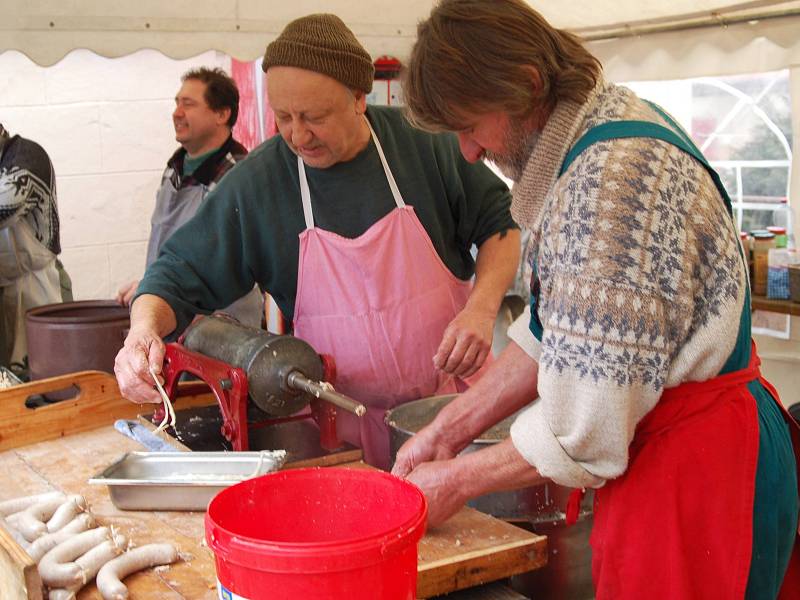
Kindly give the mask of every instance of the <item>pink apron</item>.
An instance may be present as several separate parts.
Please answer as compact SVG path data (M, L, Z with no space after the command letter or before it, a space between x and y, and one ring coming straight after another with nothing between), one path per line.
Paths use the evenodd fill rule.
M337 372L336 390L358 400L369 408L363 418L338 410L337 428L340 439L361 447L369 464L386 469L390 466L389 431L384 421L385 411L405 402L437 394L454 393L461 388L455 378L434 368L433 359L447 325L465 306L473 284L455 277L441 260L413 208L405 204L391 172L378 139L370 125L370 130L397 207L357 238L351 239L315 227L308 184L302 159L297 157L303 209L307 229L300 234L299 263L293 334L311 344L318 353L333 355Z

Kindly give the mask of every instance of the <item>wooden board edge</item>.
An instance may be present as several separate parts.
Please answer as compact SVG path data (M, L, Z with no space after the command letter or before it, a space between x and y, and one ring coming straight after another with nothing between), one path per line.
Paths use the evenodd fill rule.
M542 535L534 538L512 543L498 548L491 553L479 552L467 554L448 565L448 560L436 561L425 565L418 570L417 597L421 599L455 591L505 578L542 567L547 563L547 538ZM432 569L437 569L434 578Z
M19 545L4 528L0 526L0 596L5 600L42 600L42 594L43 586L35 562Z
M182 452L190 452L193 450L165 431L163 431L156 433L157 426L145 415L139 414L137 417L137 421L157 437L166 443L168 443Z
M282 470L309 467L316 467L345 466L352 467L352 465L345 463L359 463L362 459L362 450L357 448L350 450L346 450L322 456L285 463L281 468Z
M101 371L87 371L64 375L17 386L0 391L0 451L49 440L110 425L118 418L135 419L142 410L140 405L122 398L114 376ZM73 398L32 409L25 407L25 401L31 394L44 394L75 385L79 390L79 394ZM181 407L206 405L215 401L212 393L196 396L187 396L180 399Z

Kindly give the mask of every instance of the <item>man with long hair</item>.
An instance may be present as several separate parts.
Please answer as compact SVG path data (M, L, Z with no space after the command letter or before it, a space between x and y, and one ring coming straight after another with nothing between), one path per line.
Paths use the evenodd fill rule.
M572 34L553 28L523 0L442 0L420 27L405 78L405 97L412 121L431 130L457 132L462 153L470 161L490 157L514 180L512 215L532 236L535 253L531 308L509 331L513 342L482 378L399 451L394 471L420 485L428 497L432 524L445 520L469 497L551 480L577 489L567 515L574 516L582 488L596 488L592 539L593 575L598 599L685 598L776 598L796 540L798 517L797 466L789 433L796 424L784 411L774 389L759 374L757 354L751 340L747 271L727 195L716 174L680 127L663 110L604 80L600 64ZM510 439L491 448L459 457L457 453L489 426L524 407L511 428ZM782 593L798 597L789 576Z

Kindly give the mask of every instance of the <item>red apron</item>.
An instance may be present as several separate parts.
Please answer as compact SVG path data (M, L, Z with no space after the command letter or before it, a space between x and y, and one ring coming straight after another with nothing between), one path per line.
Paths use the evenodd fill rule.
M753 513L759 445L758 407L746 384L758 379L770 393L789 423L795 456L800 470L800 427L781 405L776 390L760 376L758 355L752 345L749 366L700 383L687 383L665 390L655 408L639 423L629 450L629 463L626 473L595 491L594 525L591 537L594 582L597 600L688 599L739 599L745 596L750 569L753 540ZM653 137L677 146L695 158L708 172L732 215L731 201L720 178L686 134L662 108L650 104L674 129L643 121L614 121L595 126L573 145L562 163L560 176L583 150L598 141L635 137ZM780 599L800 599L800 541L796 540L781 592ZM567 505L567 523L576 520L582 494L576 489ZM537 298L533 292L531 331L541 340L543 328L536 312ZM749 336L749 295L744 307L740 333Z
M363 448L365 462L386 469L390 466L389 431L383 419L387 410L405 402L433 395L459 392L459 380L433 367L433 359L446 327L465 305L472 288L471 282L457 279L442 261L412 207L406 205L396 184L376 135L369 127L397 207L357 238L351 239L315 227L304 163L298 156L299 179L307 229L301 233L296 303L294 317L294 334L312 344L317 352L333 355L337 372L336 390L363 402L368 412L362 419L341 410L337 415L337 430L339 438Z
M661 598L678 599L737 599L745 596L752 550L753 509L759 442L757 406L746 385L757 378L769 390L789 421L795 454L800 457L800 428L783 408L773 387L760 376L759 359L753 346L749 367L699 383L687 383L665 390L657 406L639 423L630 450L629 466L625 474L595 491L594 525L591 537L594 579L597 600ZM780 597L800 599L800 547L797 539ZM662 564L665 568L653 571L652 564Z

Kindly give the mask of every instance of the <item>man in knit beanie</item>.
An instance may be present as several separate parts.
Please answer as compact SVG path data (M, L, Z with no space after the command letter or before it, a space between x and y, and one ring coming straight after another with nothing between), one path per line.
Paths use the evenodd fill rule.
M335 79L349 88L369 93L372 88L375 70L371 57L340 18L331 14L315 14L291 22L283 31L278 38L268 45L261 67L266 74L271 67L280 66L295 67L323 74Z
M361 447L369 464L389 468L389 433L384 421L385 411L410 400L463 390L487 361L496 313L517 268L520 235L509 213L510 195L505 185L483 164L469 164L459 153L457 139L449 134L432 135L412 127L397 108L366 106L375 71L370 56L336 15L315 14L292 21L267 48L263 62L269 98L280 134L262 144L225 176L193 219L168 240L142 280L131 309L132 331L117 359L116 372L123 395L137 402L158 402L147 366L160 370L163 354L162 336L183 331L194 312L209 312L257 284L273 296L296 335L336 361L336 389L366 404L368 412L360 418L340 410L337 420L339 439ZM477 260L471 254L472 245L478 246Z
M429 522L446 520L470 497L552 481L575 489L565 509L567 523L578 518L583 490L595 487L592 570L597 599L777 598L799 598L798 510L797 425L783 408L774 389L760 375L750 330L750 305L747 273L728 197L717 176L683 130L661 108L639 99L632 91L603 81L600 65L575 36L552 27L523 0L442 0L419 26L403 89L413 121L433 130L457 130L462 153L469 160L492 155L515 180L511 213L531 234L533 253L530 311L508 330L513 341L477 384L440 412L437 418L398 451L394 472L420 485L429 500ZM455 456L477 435L520 408L507 440L486 450Z

